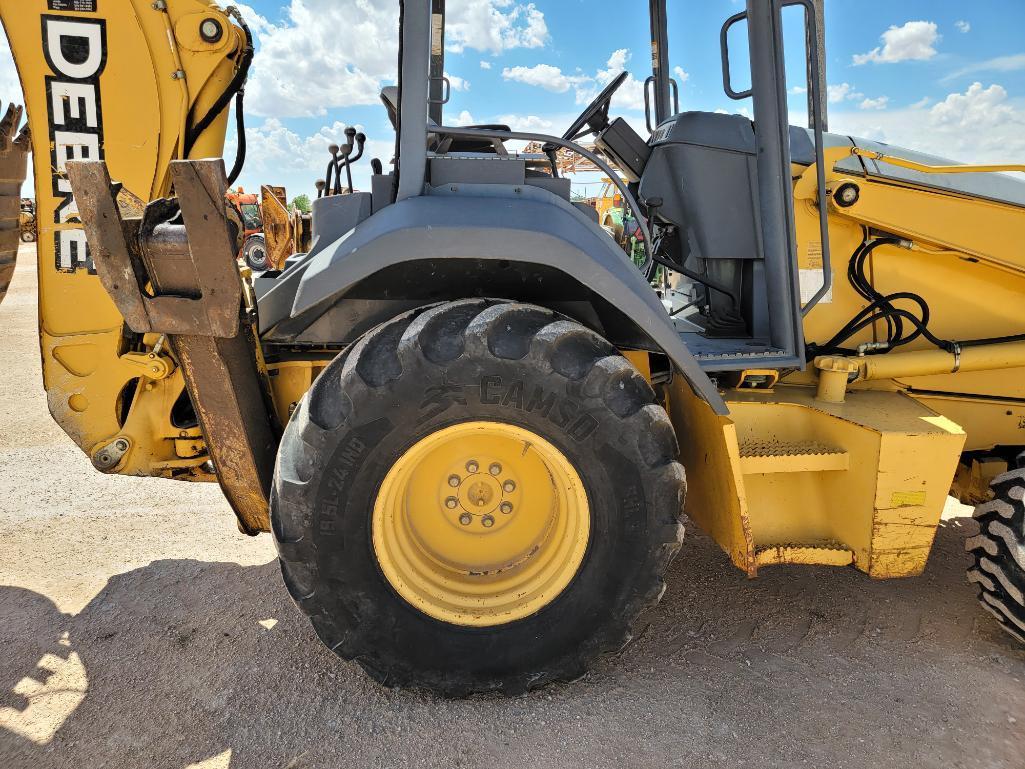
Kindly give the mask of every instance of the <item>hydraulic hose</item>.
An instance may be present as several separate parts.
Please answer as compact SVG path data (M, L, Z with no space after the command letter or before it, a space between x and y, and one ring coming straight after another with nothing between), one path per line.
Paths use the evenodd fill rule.
M235 183L240 175L246 159L247 146L244 117L244 89L239 91L236 97L236 123L237 143L236 158L231 171L228 176L227 181L229 187Z
M238 66L232 79L225 90L202 118L191 126L186 135L185 146L185 156L188 157L197 140L222 112L226 109L232 98L243 93L254 56L254 43L252 34L241 13L234 5L225 10L225 13L235 20L243 31L246 41ZM238 143L240 148L244 147L245 142L241 135ZM240 109L241 98L236 108ZM242 119L237 122L242 125Z
M870 302L823 345L808 344L808 354L810 359L822 354L854 354L855 351L842 347L843 343L861 331L880 321L885 321L887 325L887 337L885 345L869 354L878 355L910 343L921 337L927 339L933 346L956 355L961 348L1025 341L1025 334L960 341L942 339L933 334L928 328L931 318L929 305L922 296L911 292L900 292L884 295L877 291L865 273L865 266L869 256L879 247L899 244L902 240L891 237L884 237L862 243L852 256L848 268L848 279L855 291ZM919 317L907 309L899 308L893 304L898 301L909 301L918 305L920 312ZM910 334L905 334L905 321L914 329Z

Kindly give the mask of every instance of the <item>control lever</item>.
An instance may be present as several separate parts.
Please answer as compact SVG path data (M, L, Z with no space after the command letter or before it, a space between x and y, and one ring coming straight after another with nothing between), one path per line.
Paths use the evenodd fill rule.
M341 165L345 167L347 185L349 194L353 194L354 190L352 175L352 165L359 161L362 157L365 151L367 139L366 135L362 133L357 133L354 128L349 128L345 131L347 138L351 141L342 148L346 150L344 162L338 167L335 194L341 194L342 190L341 183ZM352 154L353 147L351 143L355 140L356 148L356 153Z
M346 142L342 147L342 156L336 163L336 176L334 188L334 194L341 194L342 190L341 171L343 165L348 170L349 159L354 147L356 134L356 129L350 126L345 129L344 133L346 138ZM347 176L352 176L350 171Z
M559 178L558 163L558 146L551 143L547 143L543 145L542 150L550 162L552 174L553 178Z
M339 146L335 144L330 144L328 150L331 155L332 159L329 164L326 171L326 190L325 195L331 195L333 175L338 161Z
M318 192L318 199L323 198L327 184L325 180L321 179L316 181L315 186Z
M380 159L375 158L371 160L371 167L373 175L383 175L384 171L383 164Z
M342 185L341 180L343 167L347 168L349 157L353 150L352 144L346 143L341 146L339 156L336 162L335 171L335 181L332 194L339 195L342 193Z

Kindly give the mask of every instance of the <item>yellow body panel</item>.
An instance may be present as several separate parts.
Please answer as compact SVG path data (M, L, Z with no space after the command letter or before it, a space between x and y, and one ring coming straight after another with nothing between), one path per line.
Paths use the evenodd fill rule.
M33 138L38 228L40 341L44 382L52 416L77 444L95 460L114 439L127 436L131 447L116 466L105 471L125 474L210 477L198 468L206 460L203 454L183 461L176 449L170 411L182 391L181 376L153 378L124 359L125 353L146 351L126 333L123 320L96 277L64 168L67 160L105 158L113 179L125 185L118 201L126 211L138 216L144 203L169 193L169 161L183 155L183 130L189 110L203 114L230 82L243 38L222 12L204 0L169 0L166 13L148 0L84 3L77 12L49 12L46 0L0 0L0 16L17 64ZM197 141L192 157L221 156L227 116L224 112ZM217 18L225 32L217 43L203 43L196 32L201 19ZM61 43L78 48L70 62L61 54Z
M831 295L805 318L805 335L808 342L824 342L867 304L847 282L846 267L851 255L863 240L865 228L872 228L908 240L908 247L882 246L869 258L869 273L876 289L884 294L910 290L926 299L931 311L930 330L940 338L958 340L987 338L1025 333L1021 305L1025 284L1025 208L870 176L861 176L830 169L826 182L830 193L846 182L859 186L859 200L845 209L829 198L830 236L834 273ZM998 446L1025 446L1025 368L1011 360L994 370L898 376L891 380L856 383L853 388L904 390L962 426L967 434L966 450L986 450ZM814 175L814 167L805 170L796 187L795 211L800 269L804 278L821 269L821 247L818 232L817 190L806 185ZM885 329L879 324L859 332L846 346L885 339ZM936 351L932 344L921 337L900 351ZM810 383L816 378L813 372L792 374L787 381ZM872 363L887 366L885 355ZM833 150L834 160L845 151Z
M686 513L718 541L737 566L753 577L760 565L787 563L850 564L876 578L912 576L923 570L964 442L964 433L957 425L901 393L867 391L851 393L843 404L817 402L814 389L783 385L771 392L733 391L727 393L730 418L716 416L682 384L672 390L673 422L681 436L689 489Z
M921 339L888 355L836 363L839 397L816 400L818 371L791 372L771 391L732 390L725 392L730 417L718 417L684 385L674 384L669 399L689 478L687 514L722 546L736 565L754 577L759 566L779 564L852 565L876 578L912 576L923 570L949 489L957 473L966 497L983 495L981 477L991 475L987 463L957 467L962 451L1025 446L1025 368L1017 344L965 349L956 357ZM847 281L847 263L870 229L906 239L902 246L880 246L869 259L869 275L879 293L912 291L927 300L931 311L930 329L941 338L963 340L1025 333L1021 299L1025 289L1025 208L831 169L850 149L830 150L827 197L833 265L832 292L804 318L806 340L823 343L868 304ZM822 259L815 168L795 167L795 210L799 267L806 296L821 279ZM854 206L839 207L830 196L843 183L856 183L860 194ZM886 338L881 324L865 329L845 344L849 347ZM847 389L848 371L862 378Z
M730 418L718 415L686 385L676 380L669 394L670 417L679 440L681 462L687 471L686 514L718 543L737 566L753 577L756 573L754 541L752 536L744 478L740 468L740 452L735 422Z

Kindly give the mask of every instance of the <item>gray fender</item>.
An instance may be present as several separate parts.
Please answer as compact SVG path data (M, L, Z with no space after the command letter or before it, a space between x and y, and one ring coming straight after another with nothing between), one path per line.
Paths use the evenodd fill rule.
M568 202L536 186L464 185L430 189L427 195L410 198L384 208L333 243L318 247L303 266L290 317L312 320L338 302L353 287L382 268L406 262L443 259L506 260L556 268L604 298L633 321L670 360L694 390L720 414L729 413L720 394L681 339L657 295L630 260L605 233Z

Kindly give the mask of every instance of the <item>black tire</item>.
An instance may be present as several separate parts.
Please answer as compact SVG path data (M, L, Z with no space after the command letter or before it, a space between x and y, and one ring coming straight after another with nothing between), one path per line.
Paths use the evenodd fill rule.
M622 648L631 637L631 626L645 610L656 605L664 591L663 572L680 548L683 530L679 521L686 484L673 428L646 381L608 342L578 324L540 307L484 300L465 300L412 311L374 329L337 358L322 374L290 420L280 448L271 503L272 522L285 584L326 645L345 659L354 659L384 685L425 687L448 697L495 689L510 694L581 676L600 654ZM587 491L592 520L589 547L574 581L549 605L526 619L494 627L472 628L436 621L406 603L388 584L375 560L370 521L378 487L396 459L422 437L457 423L477 420L506 422L531 430L557 446L574 465ZM535 388L556 396L554 407L530 409L527 400Z
M991 484L994 495L993 500L978 506L973 514L980 524L980 534L966 540L966 549L972 554L974 562L968 573L968 580L978 585L980 604L996 618L1001 627L1020 642L1025 643L1025 500L1025 469L1017 469L998 476Z
M36 236L34 230L22 230L20 238L22 242L26 243L30 243L35 242Z
M255 234L246 239L243 248L243 257L246 265L256 272L264 272L269 269L268 258L268 254L265 237L259 234Z

